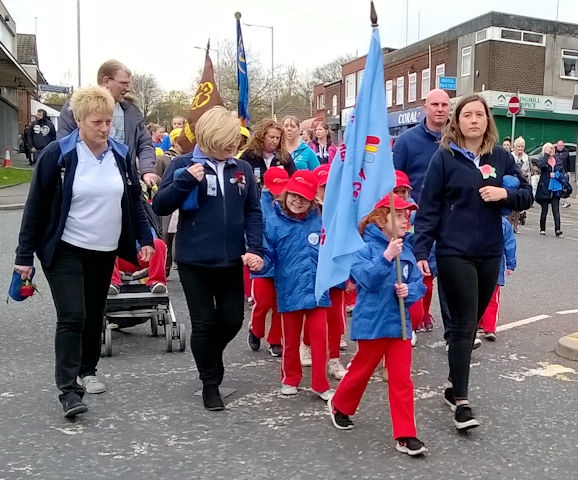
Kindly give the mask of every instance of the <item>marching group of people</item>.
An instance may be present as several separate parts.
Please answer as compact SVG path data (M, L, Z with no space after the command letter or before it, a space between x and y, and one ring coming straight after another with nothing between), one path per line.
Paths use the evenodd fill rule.
M191 348L203 388L203 407L214 412L225 408L219 389L225 375L224 350L243 327L247 270L253 304L247 338L250 349L259 350L268 311L272 311L268 341L270 354L281 359L281 395L296 395L303 376L301 352L310 347L311 389L328 404L332 424L343 431L354 427L352 420L371 376L380 363L386 369L395 448L412 456L428 451L417 437L411 369L412 337L403 338L399 298L404 300L407 332L432 329L433 318L429 310L436 275L450 370L443 398L452 410L456 429L466 430L479 426L469 402L469 367L479 325L489 340L495 340L495 324L489 304L499 302L500 275L515 269L515 256L503 217L510 211L521 212L532 206L532 187L512 154L496 144L499 135L485 99L475 94L460 99L451 118L448 93L435 89L426 96L424 121L400 136L392 149L397 181L395 193L378 200L358 227L366 245L354 255L350 282L334 286L317 301L314 291L321 237L324 192L337 149L327 125L320 122L313 132L301 131L299 120L289 115L279 123L272 119L262 120L249 139L235 114L220 106L205 111L194 127L195 147L186 154L179 144L179 124L169 138L171 146L158 158L138 108L123 99L130 90L130 71L118 61L108 61L98 71L98 86L78 89L66 107L56 141L48 144L38 161L23 217L15 265L23 280L32 278L34 253L44 269L57 311L56 343L56 381L65 415L71 418L88 410L83 394L105 392L106 386L96 377L103 313L116 262L144 265L156 254L166 260L161 266L166 278L172 265L148 225L142 202L140 180L150 187L162 177L151 207L167 227L178 211L178 227L162 234L176 263L191 319ZM346 293L354 284L357 297L350 324L350 340L357 342L357 351L346 368L338 359L345 326ZM554 192L563 172L547 159L549 192ZM340 381L335 392L330 388L328 373ZM396 258L401 266L401 281L397 279ZM243 135L249 142L238 152Z

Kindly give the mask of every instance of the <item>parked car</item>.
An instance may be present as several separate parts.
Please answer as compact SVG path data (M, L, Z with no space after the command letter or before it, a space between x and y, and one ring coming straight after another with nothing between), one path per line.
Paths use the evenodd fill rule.
M541 156L542 145L538 145L531 148L526 152L528 155L533 167L539 171L538 167L538 163ZM576 150L577 146L576 143L566 143L565 141L565 146L568 150L570 155L570 164L569 168L570 172L574 172L576 163Z

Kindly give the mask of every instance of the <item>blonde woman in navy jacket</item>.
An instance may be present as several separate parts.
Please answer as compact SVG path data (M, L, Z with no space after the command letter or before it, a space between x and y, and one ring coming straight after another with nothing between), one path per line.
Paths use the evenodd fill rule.
M454 423L457 429L466 430L480 425L473 414L468 397L470 359L478 323L487 306L496 285L504 248L501 214L502 206L518 212L528 209L532 202L532 190L509 152L494 144L499 136L485 99L477 95L463 97L458 103L454 114L442 135L440 147L433 156L424 181L414 226L415 232L414 254L424 275L431 275L427 258L435 240L438 276L446 295L451 317L446 333L449 347L449 386L445 391L444 400L454 412ZM515 175L520 182L520 188L507 190L501 186L504 175Z

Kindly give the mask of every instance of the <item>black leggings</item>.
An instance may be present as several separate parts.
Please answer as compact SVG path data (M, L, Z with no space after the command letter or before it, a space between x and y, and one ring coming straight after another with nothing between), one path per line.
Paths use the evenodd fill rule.
M448 353L449 369L449 379L452 383L456 400L468 399L468 393L470 362L472 349L476 334L477 326L490 300L497 283L501 261L501 257L479 257L437 256L437 263L439 275L439 281L443 286L449 309L450 315L449 324L446 332L449 349Z
M561 229L560 215L559 206L560 200L560 196L554 195L551 199L547 200L540 200L537 202L541 205L540 224L540 231L546 231L546 222L548 211L548 205L551 204L552 206L552 212L554 220L554 230L557 231Z
M178 263L178 268L180 279L186 299L191 319L191 335L190 339L191 349L196 363L200 378L204 386L216 386L221 384L224 372L223 353L226 346L237 334L242 326L244 314L243 272L241 263L230 267L211 267L195 266Z

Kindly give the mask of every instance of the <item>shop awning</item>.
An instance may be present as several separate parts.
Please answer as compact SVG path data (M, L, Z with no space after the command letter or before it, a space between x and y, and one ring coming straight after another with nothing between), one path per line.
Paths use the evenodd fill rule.
M17 61L10 51L0 42L0 86L2 87L22 89L36 89L36 84L34 80Z

